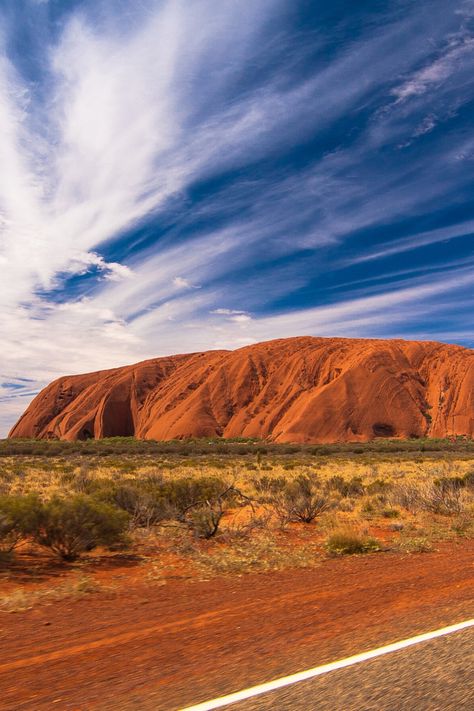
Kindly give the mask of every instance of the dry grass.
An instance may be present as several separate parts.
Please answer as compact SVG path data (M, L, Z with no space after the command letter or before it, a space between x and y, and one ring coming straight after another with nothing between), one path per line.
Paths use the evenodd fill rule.
M188 477L217 477L236 486L253 504L242 502L231 509L226 509L217 536L208 541L197 540L186 526L178 522L136 529L132 535L132 550L143 555L143 577L151 584L165 585L168 577L211 577L217 575L239 575L254 571L312 567L319 564L331 552L351 552L350 538L357 539L354 552L389 549L409 553L430 551L443 539L474 536L474 487L466 487L451 497L446 507L434 485L435 480L462 478L474 469L474 461L470 453L401 453L389 454L370 452L359 455L311 455L298 453L289 455L182 456L177 454L96 457L64 456L3 456L0 460L0 494L25 494L36 492L43 500L59 494L67 496L87 492L97 482L132 484L148 478L165 481ZM289 482L293 482L302 475L311 478L329 497L331 506L310 523L280 522L271 503L272 496ZM64 584L50 589L14 592L0 599L0 610L18 610L71 595L87 594L95 589L94 577L79 578L73 573ZM346 535L347 551L340 543Z
M374 537L353 528L341 528L330 534L325 543L326 550L333 555L355 555L376 552L381 550L382 544Z
M13 456L0 458L0 493L22 494L36 492L47 499L56 493L63 493L83 491L89 481L113 480L125 483L148 477L158 476L170 479L192 476L217 476L234 481L250 493L254 492L253 481L264 476L271 480L282 478L289 481L303 474L317 476L323 481L335 476L341 476L346 479L361 478L367 485L380 479L392 482L418 482L435 478L463 476L474 468L473 456L466 455L457 457L440 452L436 457L417 455L366 455L362 458L351 458L338 456L289 458L281 455L272 457L207 457L191 458L176 456L143 457L105 458L58 457Z
M250 539L240 540L223 543L218 543L211 549L204 550L198 547L188 549L185 553L201 575L207 576L227 574L235 574L239 575L251 572L314 567L320 564L320 550L316 543L300 543L296 545L286 544L276 538L272 532L261 532Z
M100 585L89 576L82 574L76 578L54 586L34 590L18 589L4 595L0 595L0 612L7 612L11 613L27 611L37 604L50 604L56 601L68 598L78 598L104 589Z

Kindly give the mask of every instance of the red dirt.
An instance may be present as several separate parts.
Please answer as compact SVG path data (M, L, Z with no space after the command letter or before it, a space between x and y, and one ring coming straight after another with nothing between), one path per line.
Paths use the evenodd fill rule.
M58 438L72 440L90 437L129 436L161 440L189 437L248 437L269 438L278 442L366 441L378 436L390 437L474 435L474 351L462 347L431 342L303 337L271 341L232 351L217 351L160 358L117 369L61 378L52 383L39 394L10 433L11 437Z
M165 586L147 585L131 574L129 582L125 578L120 590L39 606L22 614L0 614L0 709L10 711L24 709L131 709L167 711L398 639L474 616L474 540L443 543L436 552L410 555L388 553L324 561L317 569L279 572L203 581L169 581Z

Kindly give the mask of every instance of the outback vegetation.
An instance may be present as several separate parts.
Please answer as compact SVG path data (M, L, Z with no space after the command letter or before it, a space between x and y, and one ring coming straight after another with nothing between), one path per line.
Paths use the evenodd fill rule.
M18 581L34 584L34 597L38 598L38 579L46 590L51 583L48 570L61 577L64 590L81 592L98 589L95 580L113 559L119 571L121 563L134 566L149 583L165 584L168 577L198 577L263 570L320 565L327 557L398 551L406 554L432 550L443 539L474 536L474 466L471 441L460 438L456 440L377 441L362 445L303 446L273 445L258 441L232 441L140 442L129 438L82 442L8 441L0 443L0 609L9 607L12 595L18 594ZM69 577L81 573L80 584L68 584Z
M404 439L387 439L379 438L363 443L305 444L275 444L268 441L252 438L241 438L225 439L221 438L185 439L165 441L145 440L128 437L114 437L73 441L21 438L0 440L0 457L8 456L27 455L50 457L80 455L86 457L118 455L133 455L137 456L174 454L183 457L197 455L211 455L215 454L233 456L260 455L284 455L301 454L322 456L340 454L358 454L379 453L383 454L413 452L437 452L470 453L474 455L474 439L462 436L445 439L422 438Z

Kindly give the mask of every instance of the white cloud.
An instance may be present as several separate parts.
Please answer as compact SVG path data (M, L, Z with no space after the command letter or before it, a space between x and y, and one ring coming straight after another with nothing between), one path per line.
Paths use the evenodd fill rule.
M229 320L235 323L240 324L246 324L253 320L252 319L250 315L242 313L240 314L230 316Z
M110 3L110 16L104 24L92 17L96 3L84 4L80 13L72 12L57 40L43 57L47 70L40 106L32 88L0 47L0 314L2 321L1 369L10 378L26 375L38 386L63 373L110 367L156 355L216 347L234 347L266 338L306 333L385 334L388 325L412 321L416 313L432 313L431 299L457 288L440 275L437 291L418 287L275 316L256 315L275 300L310 282L310 270L298 271L290 265L267 272L254 268L296 252L337 245L350 232L431 209L453 185L448 168L426 177L426 160L372 173L365 160L391 142L397 144L413 136L412 97L421 100L448 85L461 63L471 62L471 41L457 37L434 63L426 61L427 47L420 40L420 23L439 37L447 33L442 21L439 26L421 9L344 46L330 63L308 76L295 77L281 66L264 80L242 89L242 77L257 77L264 48L271 46L292 7L282 0L260 0L243 8L241 0L149 0L140 11L133 3L134 21L126 25ZM302 142L320 138L332 121L358 112L378 90L386 97L387 76L405 77L394 91L393 112L374 115L362 137L321 156L306 168L253 184L245 178L223 196L215 193L197 210L187 203L188 187L267 157L272 159ZM177 227L148 250L107 261L109 243L170 205L193 236L183 239ZM361 258L368 260L457 236L451 231L425 233L384 245ZM44 292L54 288L57 297L64 275L81 277L90 272L99 278L88 280L88 297L74 299L63 291L61 304ZM460 135L435 157L445 167L472 153L472 144ZM417 136L430 131L441 115L427 106ZM229 209L219 228L197 227L203 217ZM5 421L27 400L6 392ZM243 306L237 309L218 307L221 303ZM312 50L324 41L316 37Z
M106 262L102 256L93 251L80 253L71 258L65 271L77 275L83 275L88 272L90 267L96 267L103 275L106 280L113 281L120 281L132 277L133 273L131 269L127 266L116 262Z
M413 135L416 137L424 135L431 132L435 128L437 124L437 118L433 115L427 115L415 130Z
M243 315L247 312L240 310L224 308L218 308L210 311L210 313L220 315Z
M178 0L161 3L136 31L105 34L92 28L83 15L73 16L56 46L51 49L51 77L48 97L50 125L44 127L36 118L34 103L26 84L4 55L0 62L0 159L3 167L0 179L3 255L10 266L0 288L0 299L22 300L38 286L49 289L59 271L65 270L78 251L90 252L105 240L123 231L184 188L187 181L206 164L206 171L216 159L215 127L206 122L196 131L188 131L187 124L207 96L201 85L193 85L192 73L203 72L212 46L212 61L225 66L221 60L225 54L230 66L249 50L271 8L279 3L268 0L247 11L245 21L234 25L238 13L236 0L221 3L217 11L214 4L203 0L192 7ZM237 139L235 122L229 117L227 126L219 134L221 148ZM226 69L209 84L212 93L225 78ZM118 266L107 271L109 279L119 275ZM243 106L242 117L252 108ZM232 27L233 42L227 39Z
M474 54L474 40L471 38L461 38L454 37L451 41L446 51L438 58L415 73L403 83L391 91L399 103L412 97L419 96L448 79L456 69L459 63L465 61L469 55Z
M345 265L356 264L386 258L398 254L442 242L471 236L474 232L474 220L468 220L468 221L445 227L423 232L410 236L396 239L392 242L383 244L378 244L376 249L356 257L344 260Z
M199 286L195 285L192 284L189 280L179 276L175 277L174 277L172 282L174 286L178 288L179 289L195 289L200 288Z

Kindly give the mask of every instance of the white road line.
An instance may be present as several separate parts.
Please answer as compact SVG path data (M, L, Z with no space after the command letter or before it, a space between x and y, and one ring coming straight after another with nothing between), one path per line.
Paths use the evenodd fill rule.
M422 634L340 660L268 682L237 692L218 698L181 709L181 711L210 711L290 685L303 681L340 669L353 665L427 641L446 635L464 630L474 626L474 618L466 621Z

